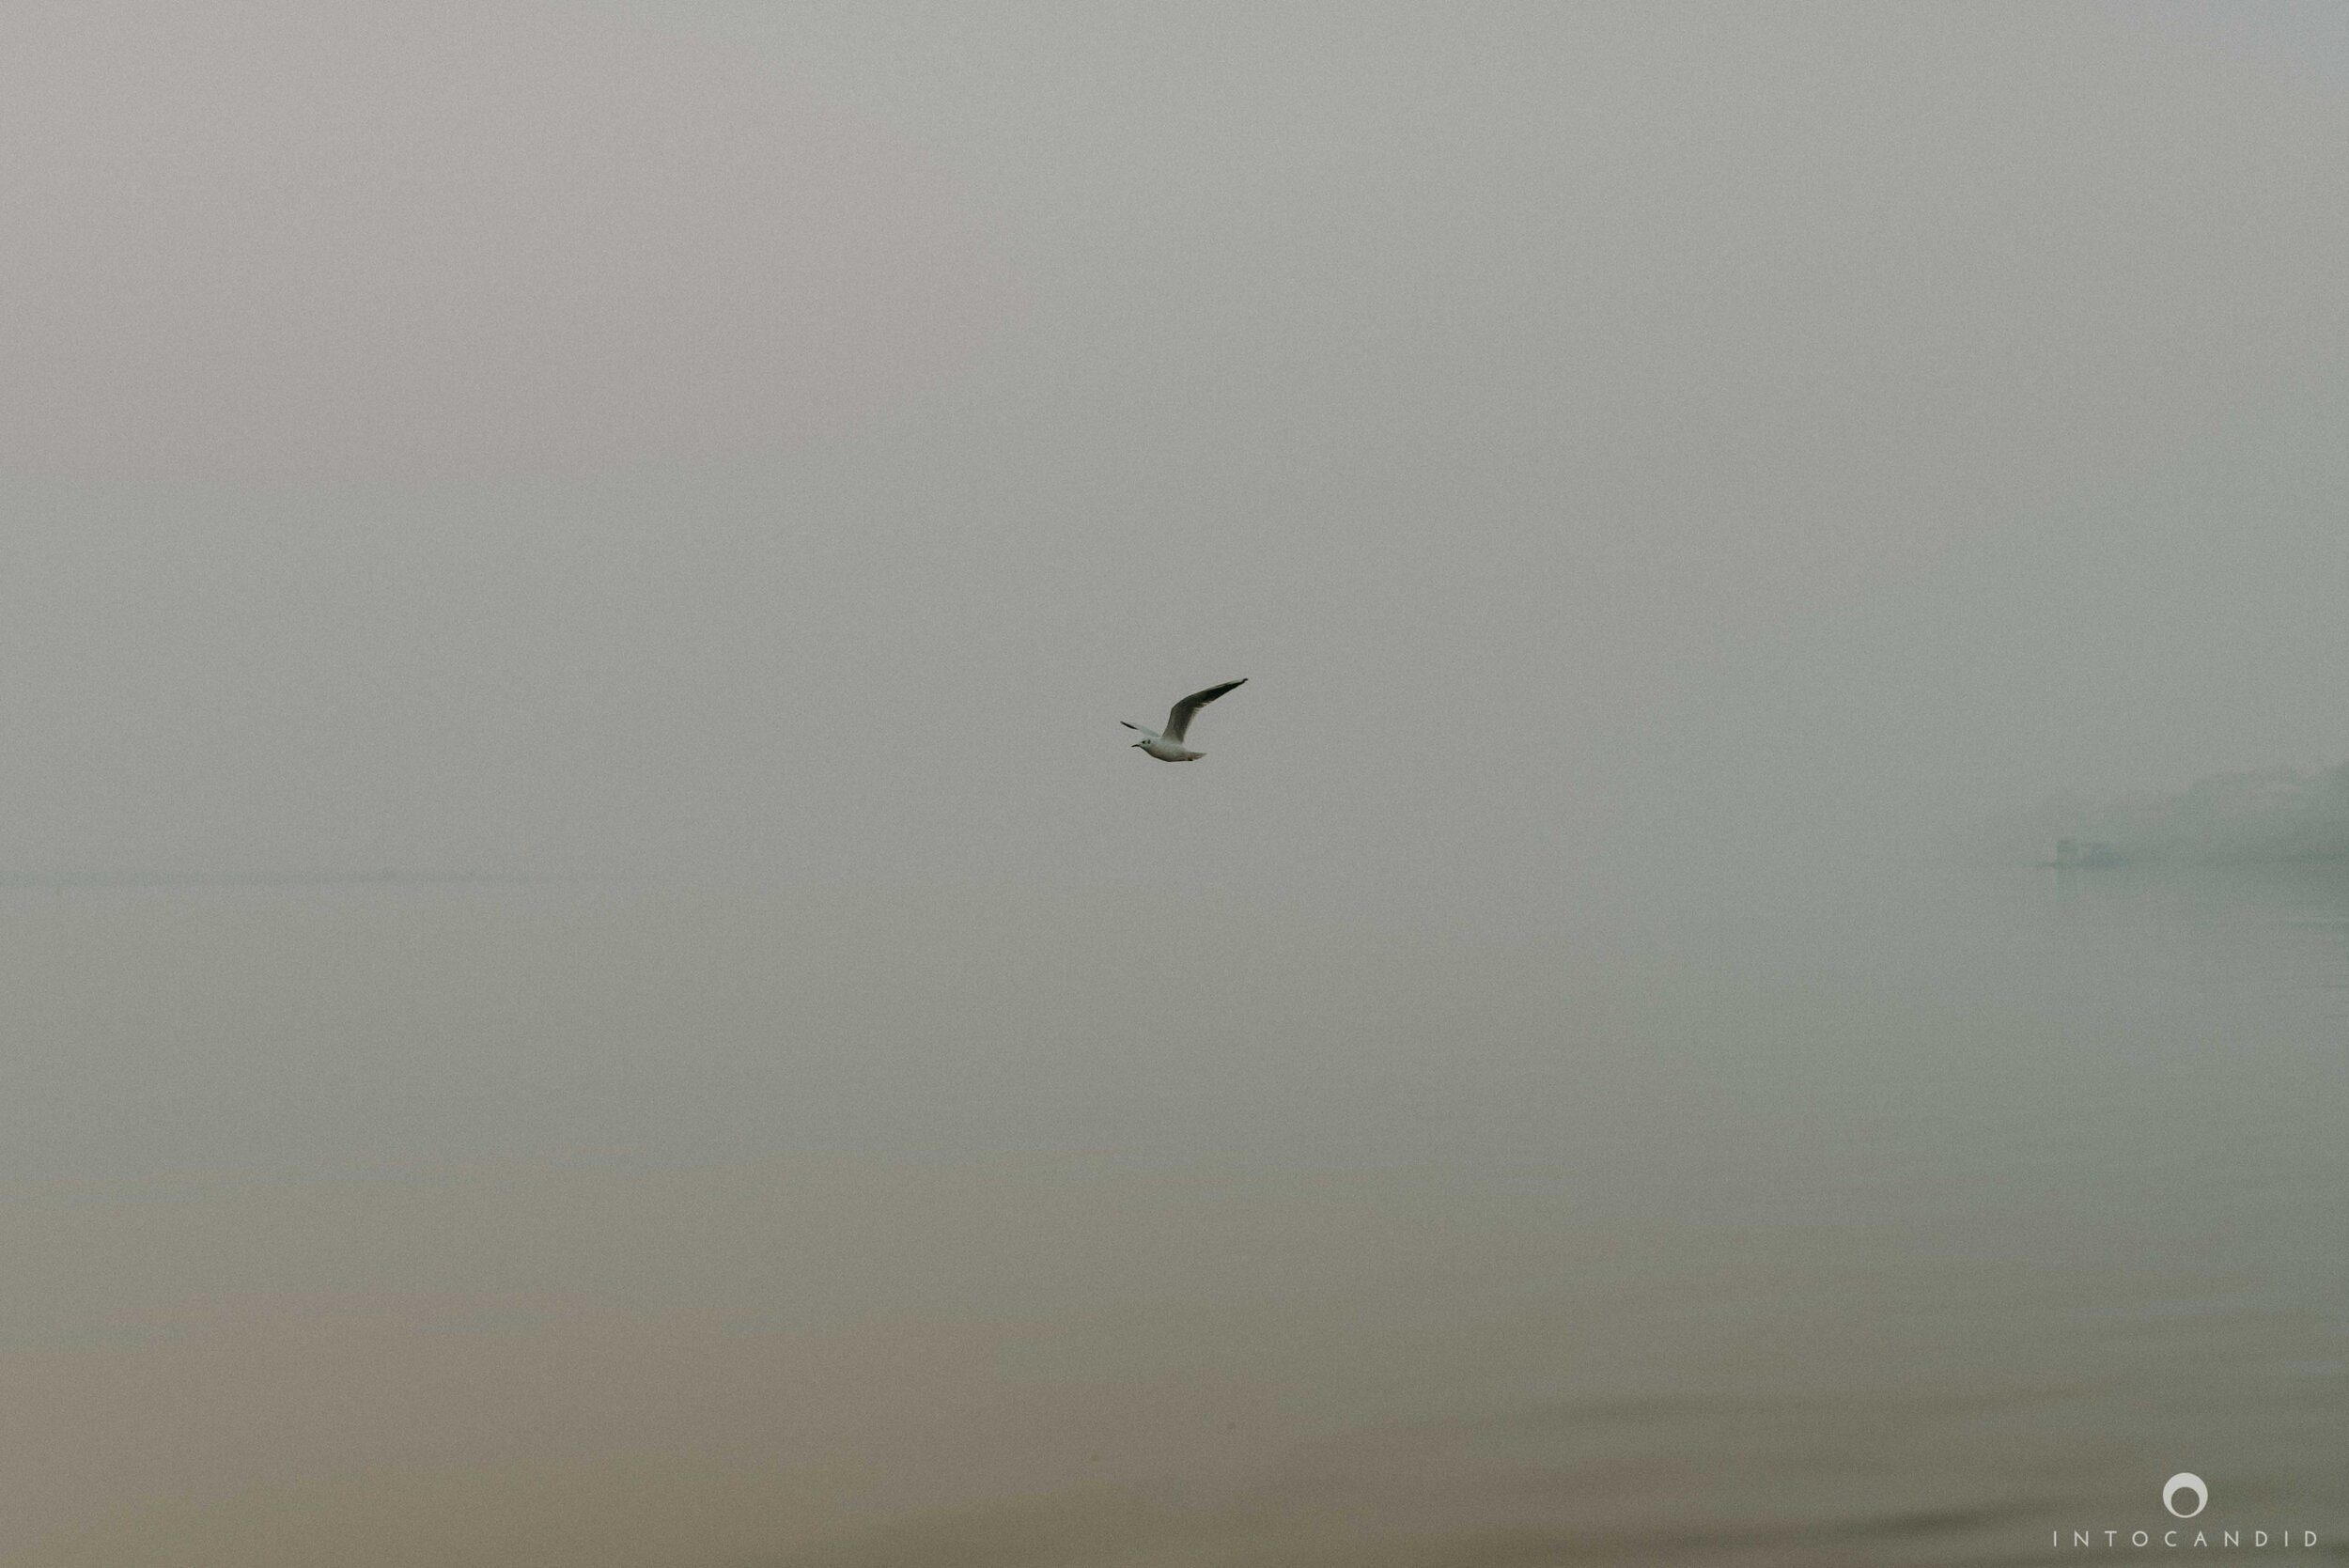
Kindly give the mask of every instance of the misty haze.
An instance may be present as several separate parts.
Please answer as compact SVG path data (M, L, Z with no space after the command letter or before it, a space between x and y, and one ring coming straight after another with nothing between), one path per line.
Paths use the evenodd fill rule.
M394 7L26 0L0 54L0 1501L5 1568L1538 1568L1538 1564L2016 1562L2205 1545L2214 1558L2344 1550L2349 1475L2349 12L2328 4L772 5L738 0L418 0ZM1159 745L1170 703L1223 692Z

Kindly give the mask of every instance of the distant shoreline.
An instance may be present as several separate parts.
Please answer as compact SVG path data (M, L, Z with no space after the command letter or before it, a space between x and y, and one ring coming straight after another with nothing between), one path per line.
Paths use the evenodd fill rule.
M2016 827L2056 851L2052 864L2091 869L2159 862L2241 865L2336 865L2349 861L2349 764L2310 773L2290 767L2213 775L2173 794L2135 796L2097 802L2066 794L2051 798Z

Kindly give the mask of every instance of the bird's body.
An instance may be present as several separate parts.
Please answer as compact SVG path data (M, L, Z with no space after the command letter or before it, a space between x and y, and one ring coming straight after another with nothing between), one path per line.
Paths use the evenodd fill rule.
M1193 693L1178 702L1170 712L1164 733L1155 732L1127 722L1121 722L1125 726L1143 736L1144 739L1131 744L1154 759L1170 762L1187 762L1200 759L1205 753L1190 750L1183 744L1189 725L1198 709L1246 682L1244 677Z

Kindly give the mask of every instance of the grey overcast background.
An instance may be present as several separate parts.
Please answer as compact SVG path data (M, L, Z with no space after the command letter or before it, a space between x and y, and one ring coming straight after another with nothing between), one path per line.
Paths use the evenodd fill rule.
M1978 825L2060 791L2171 790L2214 771L2349 760L2349 7L2329 6L1194 4L0 0L0 1564L8 1568L812 1568L2026 1562L2089 1527L2162 1529L2161 1478L2202 1474L2212 1523L2345 1538L2349 891L2337 863L2045 869ZM1170 768L1127 748L1181 693L1244 675ZM249 886L384 869L548 881Z
M0 68L0 485L10 549L0 582L0 860L13 872L436 870L1093 881L1186 873L1238 891L1518 911L1709 856L1896 844L2059 788L2172 787L2211 769L2349 756L2342 350L2349 303L2349 23L2330 6L1727 6L299 5L13 4ZM1205 683L1252 677L1202 722L1203 768L1144 765L1117 727Z

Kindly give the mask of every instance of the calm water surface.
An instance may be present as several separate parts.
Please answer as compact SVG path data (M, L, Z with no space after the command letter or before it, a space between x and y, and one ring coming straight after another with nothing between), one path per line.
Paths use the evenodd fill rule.
M2322 1559L2349 1542L2349 874L2203 876L1887 868L1866 879L1759 878L1530 931L1421 930L1184 898L986 889L724 893L616 887L9 889L0 901L0 1563L69 1564L1091 1565L2005 1562L2160 1550L2162 1481L2184 1469L2208 1482L2207 1531L2314 1532Z

